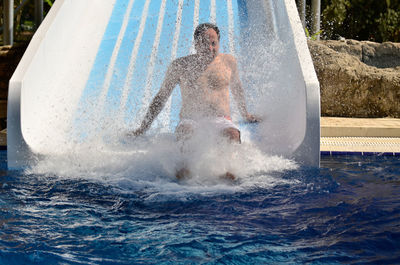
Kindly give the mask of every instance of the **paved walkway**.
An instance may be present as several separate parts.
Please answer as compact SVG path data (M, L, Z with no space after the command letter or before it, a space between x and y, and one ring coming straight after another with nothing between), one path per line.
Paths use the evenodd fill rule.
M344 152L365 152L400 153L400 119L386 118L373 119L367 118L363 119L355 118L343 118L321 117L321 147L320 145L321 151Z
M388 118L343 118L325 117L321 117L321 136L326 137L400 137L400 119Z

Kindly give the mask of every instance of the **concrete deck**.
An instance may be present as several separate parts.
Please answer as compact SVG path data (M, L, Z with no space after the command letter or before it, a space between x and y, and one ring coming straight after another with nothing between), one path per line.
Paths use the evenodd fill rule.
M373 119L369 118L343 118L321 117L321 134L320 147L322 152L358 152L362 153L366 152L371 153L387 153L400 154L400 119L386 118Z
M388 118L343 118L325 117L321 117L321 136L324 137L400 137L400 119Z

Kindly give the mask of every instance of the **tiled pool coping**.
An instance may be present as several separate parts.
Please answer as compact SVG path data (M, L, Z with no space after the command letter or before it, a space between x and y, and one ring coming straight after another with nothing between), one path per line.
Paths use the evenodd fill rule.
M322 156L327 155L375 155L400 156L400 119L388 118L351 118L329 117L321 117L321 131L320 148Z
M400 156L400 152L360 152L354 151L356 152L350 151L322 151L320 152L321 156L335 156L352 155L371 156Z

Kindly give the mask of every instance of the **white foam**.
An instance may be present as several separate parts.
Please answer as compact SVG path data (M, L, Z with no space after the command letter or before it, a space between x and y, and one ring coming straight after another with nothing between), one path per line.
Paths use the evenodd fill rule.
M270 173L296 169L297 165L293 161L277 156L272 156L262 152L250 142L245 142L241 144L230 144L220 138L201 135L196 135L183 146L177 143L173 134L154 134L147 137L140 137L135 139L124 136L124 131L119 133L87 138L84 143L73 145L63 153L46 154L27 170L26 174L52 175L62 179L69 178L84 179L113 185L125 192L134 192L144 190L151 193L149 200L156 200L172 195L182 197L195 193L203 194L240 191L255 187L270 187L287 182ZM183 167L187 168L192 173L189 178L179 181L176 177L176 172ZM225 172L230 172L236 176L236 181L232 182L220 178Z

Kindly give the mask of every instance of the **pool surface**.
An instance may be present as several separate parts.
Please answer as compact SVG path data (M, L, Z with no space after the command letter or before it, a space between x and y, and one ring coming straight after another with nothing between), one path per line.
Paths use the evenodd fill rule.
M0 264L300 264L304 263L313 264L391 264L400 263L400 156L322 156L321 169L300 167L268 172L264 179L265 185L253 185L243 186L241 182L203 187L199 184L196 188L187 188L188 184L171 181L160 182L159 186L143 185L121 182L108 182L106 178L64 178L49 174L31 174L15 171L6 171L6 151L0 151L1 178L0 183Z

